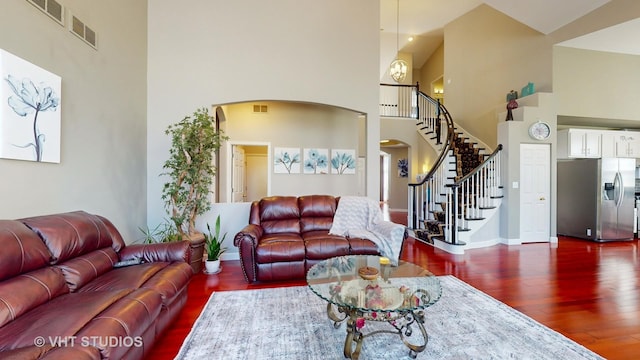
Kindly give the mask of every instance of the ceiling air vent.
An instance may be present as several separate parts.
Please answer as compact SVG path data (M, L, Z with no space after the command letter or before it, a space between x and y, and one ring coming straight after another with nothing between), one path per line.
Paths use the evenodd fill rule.
M86 43L96 49L97 49L97 35L95 31L88 26L82 21L78 18L72 14L72 20L70 24L70 31L80 38Z
M58 23L64 26L64 7L60 3L55 0L26 0L46 14Z
M257 105L253 105L253 112L256 113L267 113L268 111L268 106L266 105L259 105L255 104Z

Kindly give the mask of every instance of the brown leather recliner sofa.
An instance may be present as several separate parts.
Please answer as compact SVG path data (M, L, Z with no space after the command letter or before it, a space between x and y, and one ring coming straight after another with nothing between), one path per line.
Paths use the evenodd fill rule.
M234 244L238 247L242 269L247 282L304 279L309 268L320 261L336 256L351 255L379 255L378 246L368 239L346 237L329 234L340 198L328 195L309 195L300 197L288 196L279 196L267 197L251 203L249 222L234 238Z
M148 353L155 341L177 316L186 303L187 286L193 274L189 262L189 241L144 245L140 244L126 245L117 229L106 218L81 211L41 216L15 220L0 220L0 359L141 359ZM140 264L115 268L113 264L130 259L142 259Z

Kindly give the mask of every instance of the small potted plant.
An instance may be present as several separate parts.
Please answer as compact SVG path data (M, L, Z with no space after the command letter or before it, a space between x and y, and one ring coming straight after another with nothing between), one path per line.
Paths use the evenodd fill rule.
M215 118L209 114L206 108L196 109L192 115L184 117L180 122L168 126L165 133L171 137L171 147L169 151L169 157L163 165L164 174L170 178L163 186L162 196L171 221L175 224L175 228L182 238L190 240L192 245L191 256L191 263L194 273L201 270L205 242L204 235L195 228L196 217L203 214L211 208L211 187L217 169L213 164L213 157L227 138L216 126Z
M174 224L169 220L164 220L166 221L158 225L152 229L147 226L143 228L139 226L139 230L143 233L144 237L142 239L144 243L149 244L157 243L178 241L182 240L182 236L177 231Z
M207 251L207 259L205 263L205 269L208 274L214 274L220 272L220 256L225 252L227 248L222 246L227 234L226 232L220 239L220 223L221 219L219 214L216 220L215 228L215 232L213 234L208 223L207 224L207 228L208 232L205 236L206 247Z

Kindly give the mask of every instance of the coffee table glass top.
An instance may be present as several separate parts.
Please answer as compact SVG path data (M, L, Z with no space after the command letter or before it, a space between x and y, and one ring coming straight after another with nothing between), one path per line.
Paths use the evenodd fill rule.
M385 259L378 256L356 255L350 255L331 258L320 262L311 267L307 274L307 282L311 290L320 297L337 306L345 306L367 312L395 312L412 311L426 308L437 302L441 295L441 287L438 278L422 267L402 260L395 266L385 264ZM363 269L364 274L360 275L359 269Z

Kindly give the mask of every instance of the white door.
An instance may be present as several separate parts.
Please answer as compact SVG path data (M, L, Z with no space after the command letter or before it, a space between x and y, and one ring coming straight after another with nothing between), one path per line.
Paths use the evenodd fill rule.
M550 238L550 185L551 181L550 174L550 144L520 144L520 238L521 242L548 242Z
M245 154L244 149L240 146L234 145L232 151L232 161L233 165L232 178L232 202L244 202L246 197L246 181Z

